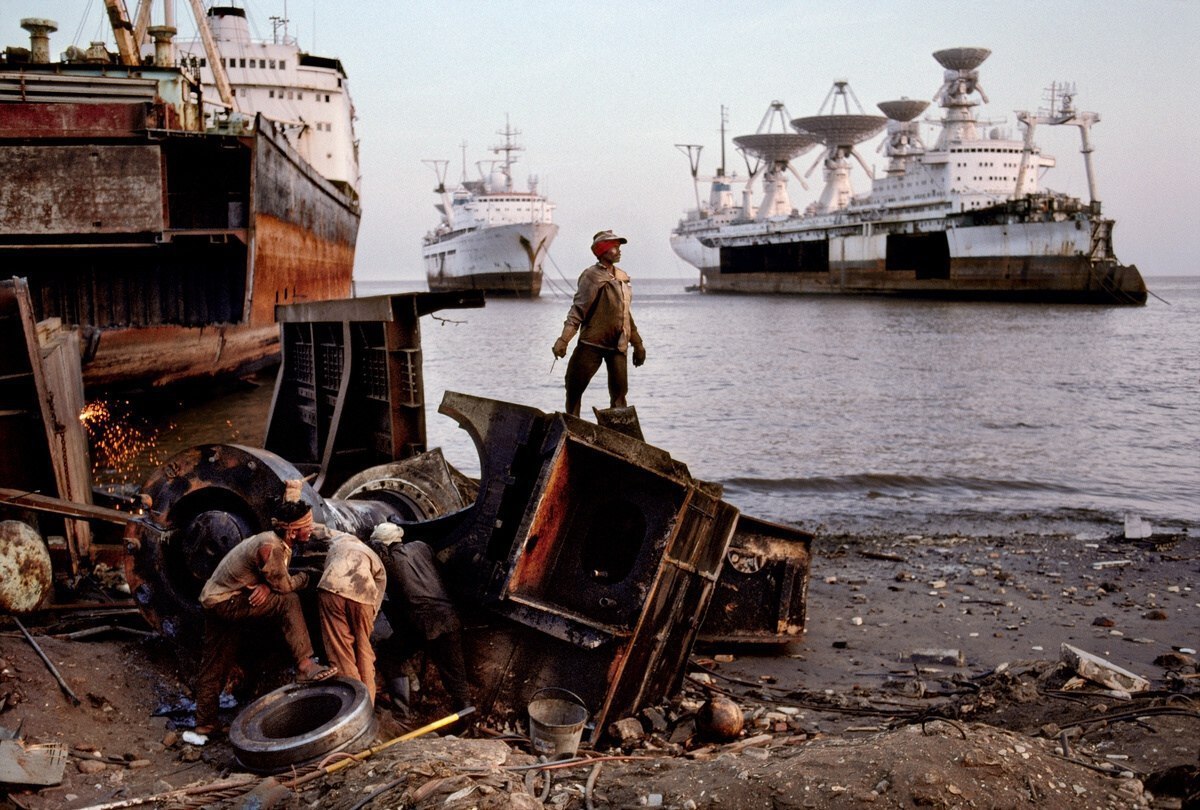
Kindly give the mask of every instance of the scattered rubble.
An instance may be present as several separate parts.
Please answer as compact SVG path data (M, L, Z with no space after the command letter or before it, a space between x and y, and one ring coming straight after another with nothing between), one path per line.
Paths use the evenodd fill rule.
M612 735L563 762L539 761L522 732L496 736L482 725L467 739L424 735L329 773L299 771L270 778L237 772L228 743L217 738L201 748L183 742L186 714L155 711L186 704L186 680L162 640L126 634L68 639L46 634L42 616L28 628L82 703L73 707L22 635L1 625L0 694L8 694L0 725L16 730L26 744L61 743L71 755L60 784L9 789L10 804L30 810L108 806L223 806L371 808L564 808L608 807L721 808L880 806L1034 806L1064 808L1168 808L1197 801L1196 742L1200 737L1194 592L1195 548L1122 548L1135 564L1110 573L1103 596L1090 559L1104 551L1068 539L1007 538L994 544L928 539L878 545L902 561L860 555L853 546L817 550L807 635L799 642L775 649L701 649L693 656L682 691L619 722L629 734ZM1117 695L1115 689L1081 679L1073 665L1028 653L1034 645L1057 651L1064 642L1149 681L1149 689ZM701 708L718 697L737 705L744 727L732 741L712 739L699 722ZM905 660L915 651L959 652L965 665ZM1130 642L1166 625L1175 633L1150 645ZM380 709L384 739L408 730ZM1152 604L1177 618L1165 624L1143 617ZM947 588L929 597L928 582L945 579ZM1100 611L1114 620L1111 628L1091 624ZM915 576L905 583L891 575L900 566Z

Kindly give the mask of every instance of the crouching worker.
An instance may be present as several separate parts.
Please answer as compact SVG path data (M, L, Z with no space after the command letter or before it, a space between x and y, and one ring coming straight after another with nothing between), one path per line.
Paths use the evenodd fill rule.
M300 500L301 481L288 481L284 498L272 517L272 528L244 540L232 548L220 562L200 594L205 620L204 645L195 693L197 733L205 735L221 730L217 723L219 695L235 662L239 638L250 620L266 619L281 629L296 664L299 682L320 681L337 674L336 668L321 665L313 657L313 649L302 613L298 592L308 584L308 573L290 574L288 569L294 544L307 542L314 525L310 507Z
M318 589L318 606L322 638L327 657L342 675L359 680L365 684L373 703L376 695L375 653L370 642L371 633L385 593L386 577L383 564L379 556L354 535L338 532L331 539Z
M421 636L457 711L472 705L464 660L460 621L437 568L432 549L422 541L403 542L404 528L389 522L376 525L371 537L380 552L387 575L388 607L385 612L394 629L408 626Z

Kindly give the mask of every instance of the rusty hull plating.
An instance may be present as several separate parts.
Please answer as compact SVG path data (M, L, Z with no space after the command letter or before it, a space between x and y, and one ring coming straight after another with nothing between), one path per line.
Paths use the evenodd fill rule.
M548 415L527 407L447 392L439 411L453 416L475 441L481 460L480 494L470 518L445 541L445 558L453 584L473 591L479 601L510 622L469 637L480 706L486 716L518 715L535 691L543 687L568 685L590 706L593 722L591 740L599 738L609 719L617 719L668 696L680 683L688 656L710 600L737 520L737 510L720 499L720 487L692 478L685 467L663 451L628 436L560 413Z

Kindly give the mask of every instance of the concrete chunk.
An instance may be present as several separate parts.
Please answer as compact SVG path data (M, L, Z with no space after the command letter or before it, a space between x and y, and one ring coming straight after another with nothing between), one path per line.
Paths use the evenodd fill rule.
M1061 646L1061 660L1070 666L1082 677L1111 689L1129 692L1138 692L1147 690L1150 684L1148 680L1115 665L1099 657L1064 642Z

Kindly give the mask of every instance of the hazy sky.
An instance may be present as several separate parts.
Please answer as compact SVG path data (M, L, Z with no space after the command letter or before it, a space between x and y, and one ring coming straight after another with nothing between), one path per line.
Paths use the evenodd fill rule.
M341 59L349 75L361 144L364 208L355 272L358 279L421 278L420 238L436 221L433 172L422 159L449 159L454 181L461 175L461 141L468 142L468 165L490 156L507 115L526 149L514 171L520 188L533 172L556 206L560 229L548 273L574 279L591 258L587 250L593 231L610 228L630 238L622 264L634 276L691 277L695 272L669 250L669 230L695 199L686 159L673 144L702 143L701 173L712 173L719 159L719 106L728 107L729 137L754 132L771 100L782 100L793 118L816 113L834 79L846 79L869 114L876 102L903 97L932 99L943 72L930 53L953 46L987 47L993 54L981 67L981 84L991 100L980 114L1019 137L1014 109L1037 109L1051 80L1075 82L1077 108L1102 115L1092 132L1099 195L1117 224L1114 235L1117 256L1150 275L1200 274L1194 246L1200 221L1200 152L1192 142L1200 119L1200 83L1194 66L1200 51L1200 3L1189 0L1010 0L1006 2L919 0L612 2L470 0L333 2L329 0L246 1L253 34L268 37L271 16L287 16L304 50ZM18 20L29 15L58 21L51 52L107 36L101 0L0 0L0 46L28 44ZM1041 127L1036 140L1060 163L1043 181L1046 186L1087 198L1077 129ZM793 178L789 186L794 204L801 208L820 193L819 168L804 191ZM877 138L859 147L867 162L883 169ZM188 3L177 2L180 36L192 33ZM745 175L745 165L729 144L727 165ZM856 166L854 189L867 191L868 179ZM802 174L816 157L812 152L796 161Z

